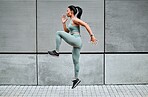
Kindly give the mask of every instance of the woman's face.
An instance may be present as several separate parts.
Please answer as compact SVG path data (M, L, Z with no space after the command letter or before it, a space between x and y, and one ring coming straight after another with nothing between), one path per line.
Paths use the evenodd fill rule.
M67 12L66 13L67 17L70 17L72 14L72 10L71 12L70 8L67 8Z

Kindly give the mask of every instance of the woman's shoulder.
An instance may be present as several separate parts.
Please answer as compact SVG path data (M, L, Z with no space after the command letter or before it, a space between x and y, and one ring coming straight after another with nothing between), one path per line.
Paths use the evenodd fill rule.
M73 20L72 21L77 24L79 22L83 20L78 19L80 18L75 17L71 19Z
M72 21L79 21L80 19L76 17L72 18Z

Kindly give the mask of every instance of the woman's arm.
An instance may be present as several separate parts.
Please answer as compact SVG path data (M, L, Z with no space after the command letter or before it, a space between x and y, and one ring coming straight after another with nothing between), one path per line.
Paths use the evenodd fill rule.
M91 41L95 43L96 43L97 40L96 39L93 33L92 32L92 31L89 25L83 21L77 18L74 18L73 21L75 24L84 26L88 32L91 38Z
M68 33L69 33L69 31L66 26L66 22L68 19L67 20L66 15L63 15L62 18L62 22L64 31Z
M63 28L65 32L69 33L69 31L66 26L66 23L63 23Z
M88 32L90 36L93 35L92 31L89 25L83 21L77 18L74 18L73 21L75 24L80 25L85 27Z

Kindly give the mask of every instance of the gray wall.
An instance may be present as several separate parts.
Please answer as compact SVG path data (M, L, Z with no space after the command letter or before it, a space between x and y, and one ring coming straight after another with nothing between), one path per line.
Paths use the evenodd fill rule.
M36 62L36 56L34 55L30 55L16 54L10 55L12 54L0 54L0 84L15 84L26 85L24 84L31 85L36 85L37 83Z
M99 41L98 45L89 44L89 36L87 32L84 27L81 27L81 31L83 43L83 47L81 52L92 53L90 54L81 54L80 59L80 74L79 76L82 81L81 85L96 84L137 84L148 83L148 71L147 73L148 65L148 54L135 54L129 52L147 52L147 46L148 36L147 32L148 14L147 6L148 2L144 0L140 1L136 0L105 0L105 40L104 37L104 0L79 0L79 2L74 0L38 0L37 7L37 36L36 33L36 4L35 0L0 0L0 65L0 85L6 84L29 85L72 85L71 80L74 74L73 65L72 61L71 54L61 54L59 58L52 57L46 54L34 54L36 51L41 52L47 52L49 50L55 49L55 35L56 31L63 30L61 22L61 15L66 12L67 6L71 4L77 5L81 6L84 10L83 14L82 19L90 25L94 33ZM67 44L63 41L60 50L62 52L71 52L72 47ZM9 52L20 53L22 54L3 54L5 52ZM119 52L127 52L129 53L122 54ZM27 52L32 52L32 54L25 54ZM105 52L104 51L104 39L105 41ZM114 54L115 51L119 54ZM105 53L110 52L111 54ZM97 53L94 52L101 52Z
M105 37L106 44L105 42L106 47L106 51L109 52L143 52L148 51L148 17L148 1L146 0L110 0L106 0L106 9L105 7L106 15L106 19L105 26L106 24L105 30L106 28L105 36L106 38Z
M106 77L105 75L106 82L104 83L109 84L133 84L148 83L148 77L147 79L148 73L148 54L137 54L139 55L133 54L107 54L106 57L106 69L105 67Z
M0 52L33 52L36 50L35 39L36 34L35 34L36 29L35 27L36 23L35 18L36 14L35 7L35 0L27 1L23 0L19 1L13 0L0 0Z
M146 0L106 0L105 5L105 48L106 46L105 51L113 54L106 54L105 57L105 75L106 73L105 79L105 83L108 84L133 84L148 83L148 77L147 79L148 74L147 69L148 71L148 58L147 54L142 53L137 54L131 52L147 52L148 50L148 1ZM119 53L122 52L128 52L124 54ZM114 52L118 53L119 54L114 54Z

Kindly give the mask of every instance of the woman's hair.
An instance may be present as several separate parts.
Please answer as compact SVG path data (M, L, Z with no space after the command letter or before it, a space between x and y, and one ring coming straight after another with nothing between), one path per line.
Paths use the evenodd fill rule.
M78 14L77 15L77 19L78 17L80 20L82 13L82 8L81 8L78 6L71 5L67 7L69 8L69 9L74 12L74 15ZM79 13L77 13L77 12L78 12Z

